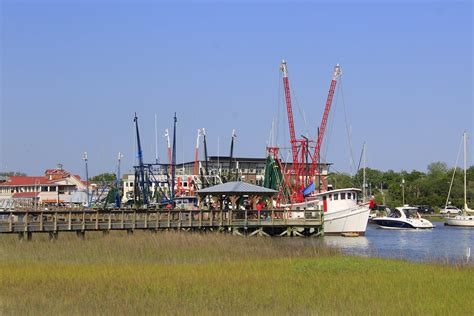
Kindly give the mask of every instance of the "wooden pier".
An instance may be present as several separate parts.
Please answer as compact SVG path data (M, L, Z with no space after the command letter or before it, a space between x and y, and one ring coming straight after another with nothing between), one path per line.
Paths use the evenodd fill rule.
M30 210L0 212L0 234L18 234L19 238L30 240L33 233L48 233L51 239L56 239L59 232L74 232L83 239L87 231L101 231L105 233L116 230L127 231L132 234L134 230L147 230L151 231L168 230L201 231L217 231L230 233L243 236L319 236L323 235L323 214L315 211L306 211L301 218L291 218L291 211L283 210L210 210L124 209L102 210L85 210L55 211L40 211Z

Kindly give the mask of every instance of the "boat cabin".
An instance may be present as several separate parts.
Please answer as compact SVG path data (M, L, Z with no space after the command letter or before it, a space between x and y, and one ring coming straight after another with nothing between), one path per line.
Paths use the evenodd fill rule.
M420 216L418 212L418 208L414 207L406 206L402 207L398 207L394 209L392 209L387 217L394 218L404 218L402 217L411 218L420 218Z
M304 210L315 210L319 211L324 210L324 212L337 212L337 211L355 208L358 206L358 202L360 201L359 196L362 190L355 188L346 188L342 189L332 190L316 194L312 200L307 200L306 202L294 204L292 207L292 217L299 218L304 216Z
M355 188L348 188L342 189L328 191L323 193L320 193L316 195L321 202L322 200L322 205L324 212L351 208L357 206L359 199L359 195L362 190Z

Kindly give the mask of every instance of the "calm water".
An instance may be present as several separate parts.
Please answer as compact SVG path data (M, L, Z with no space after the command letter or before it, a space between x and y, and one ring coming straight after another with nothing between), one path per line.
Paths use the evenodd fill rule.
M471 252L470 263L474 263L474 228L456 228L445 226L443 222L433 222L436 228L429 230L388 230L377 228L377 225L368 225L365 237L359 237L355 238L334 236L325 236L322 241L327 245L341 249L345 253L355 255L388 257L404 259L414 261L442 261L457 262L462 261L466 262L466 254L469 247L471 248Z

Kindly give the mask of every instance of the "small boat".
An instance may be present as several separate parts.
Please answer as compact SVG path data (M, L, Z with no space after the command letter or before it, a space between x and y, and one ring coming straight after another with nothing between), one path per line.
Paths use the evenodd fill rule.
M402 207L398 207L390 211L389 215L384 217L380 217L372 219L372 223L377 224L380 228L389 229L430 229L435 227L429 220L423 219L417 211L418 209L415 207L406 206Z
M462 210L459 214L452 218L448 217L446 220L445 225L450 226L470 227L474 227L474 215L474 210L470 209L467 204L467 180L466 169L467 171L466 155L467 149L466 142L467 136L465 131L463 135L464 149L464 206ZM452 186L453 181L451 181L450 190ZM448 194L447 205L449 198L449 192ZM454 181L454 173L452 179ZM457 170L455 168L454 172Z

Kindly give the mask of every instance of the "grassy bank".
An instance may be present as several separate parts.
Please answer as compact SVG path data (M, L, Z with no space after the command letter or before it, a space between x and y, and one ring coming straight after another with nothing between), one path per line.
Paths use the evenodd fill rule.
M241 314L262 313L383 314L470 314L474 309L474 271L473 267L445 266L434 264L419 264L383 259L347 257L331 249L301 243L296 239L242 238L219 234L156 233L136 232L132 237L117 232L106 236L90 233L85 241L77 240L74 235L61 234L59 240L50 242L36 234L31 242L20 242L13 236L0 236L0 314L36 313L75 314L93 314L220 313Z

